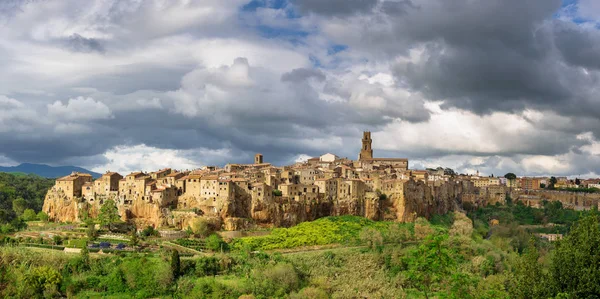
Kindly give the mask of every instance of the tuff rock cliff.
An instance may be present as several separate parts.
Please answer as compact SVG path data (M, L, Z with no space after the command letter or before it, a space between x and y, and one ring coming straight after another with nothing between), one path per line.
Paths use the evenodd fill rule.
M420 181L411 180L404 183L404 194L390 196L384 199L374 192L368 192L363 199L322 199L310 201L301 201L275 196L268 200L257 200L245 194L236 196L228 201L216 203L185 195L179 197L175 209L164 207L145 201L136 201L131 204L118 206L122 220L133 222L139 227L147 226L164 227L168 226L183 229L189 227L193 220L199 218L210 219L226 230L235 230L246 229L254 226L289 227L301 222L314 220L325 216L350 215L363 216L373 220L392 220L402 222L414 221L418 217L429 218L436 214L443 214L456 209L460 204L462 185L451 182L433 188ZM68 198L59 192L51 189L46 196L43 209L52 221L67 222L80 222L84 212L91 217L97 217L101 204L106 199L97 199L91 202ZM118 198L109 198L118 203Z

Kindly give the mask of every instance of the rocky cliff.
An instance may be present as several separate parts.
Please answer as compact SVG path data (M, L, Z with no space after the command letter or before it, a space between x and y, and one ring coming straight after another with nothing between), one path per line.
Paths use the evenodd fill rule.
M418 217L429 218L435 214L442 214L454 210L458 206L462 188L460 184L446 183L437 187L431 187L421 181L410 181L404 183L404 194L394 196L384 199L374 192L368 192L364 198L339 200L326 198L315 200L297 200L275 196L265 200L252 199L248 194L239 194L228 200L207 200L184 195L179 198L176 211L174 210L141 200L128 205L119 205L119 212L123 220L133 222L139 227L151 225L155 227L168 226L185 229L198 217L208 217L216 220L223 229L228 230L246 229L255 226L287 227L295 225L301 222L314 220L325 216L346 215L354 215L363 216L373 220L391 220L403 222L413 221ZM79 222L84 212L93 217L97 217L102 200L91 202L70 200L63 194L52 190L47 194L43 209L53 221L68 222Z

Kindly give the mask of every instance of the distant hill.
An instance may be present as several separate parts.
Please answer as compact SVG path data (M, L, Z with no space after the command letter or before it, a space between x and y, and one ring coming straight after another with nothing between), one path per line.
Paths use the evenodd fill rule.
M8 167L4 167L0 166L0 172L15 173L34 174L42 177L51 178L56 178L68 175L74 172L78 172L87 173L91 174L95 179L101 176L101 174L93 172L83 168L74 166L61 166L55 167L42 164L38 164L24 163L17 166Z

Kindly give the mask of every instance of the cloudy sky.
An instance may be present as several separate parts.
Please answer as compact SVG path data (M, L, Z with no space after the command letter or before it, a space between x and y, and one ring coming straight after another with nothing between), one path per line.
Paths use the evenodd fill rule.
M413 168L444 166L467 172L501 175L510 171L523 175L550 175L594 176L600 172L600 1L594 0L161 0L1 0L0 5L0 165L14 165L24 162L82 166L97 171L153 170L160 167L191 168L235 162L251 162L254 153L263 152L266 161L281 165L328 152L356 159L363 130L372 130L376 157L408 157Z

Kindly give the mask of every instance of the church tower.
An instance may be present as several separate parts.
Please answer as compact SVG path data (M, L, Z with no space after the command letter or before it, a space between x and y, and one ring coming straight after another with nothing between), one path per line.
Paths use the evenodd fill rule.
M371 132L367 131L366 131L364 132L363 133L362 146L361 151L359 155L359 160L372 159L373 157L373 151L371 146L372 146Z

